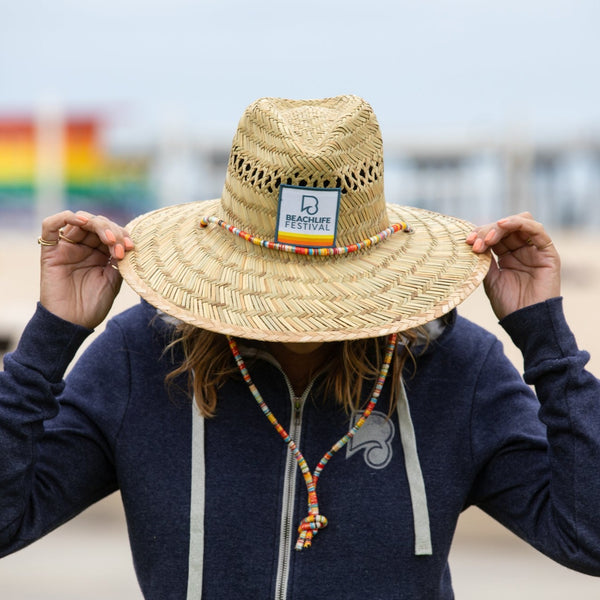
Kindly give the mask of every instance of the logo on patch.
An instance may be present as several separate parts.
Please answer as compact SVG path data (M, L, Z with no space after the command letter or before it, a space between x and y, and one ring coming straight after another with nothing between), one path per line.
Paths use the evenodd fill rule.
M335 245L341 188L315 188L281 185L279 193L279 204L275 242L310 247L331 247Z
M306 212L310 215L314 215L318 213L318 198L314 196L308 195L303 195L302 197L301 212Z
M358 452L363 451L366 464L373 469L383 469L388 465L392 458L393 452L391 444L395 434L395 427L393 422L384 414L377 411L373 411L364 424L356 433L346 446L346 460ZM353 413L352 417L351 426L353 427L363 414L364 410Z

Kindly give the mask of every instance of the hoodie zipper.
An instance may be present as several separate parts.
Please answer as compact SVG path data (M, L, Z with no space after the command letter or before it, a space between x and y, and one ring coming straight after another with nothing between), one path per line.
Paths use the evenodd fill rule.
M297 463L292 453L288 451L286 458L281 520L279 549L276 582L275 587L275 600L286 600L287 592L291 554L293 550L292 538L296 530L293 520L294 516L297 473ZM311 382L300 397L296 396L289 381L286 376L286 381L288 386L293 412L288 433L299 448L301 443L303 408L313 382Z
M286 600L287 594L291 556L293 551L292 538L296 532L294 521L296 485L298 468L296 459L287 448L284 474L283 495L281 509L279 548L274 600ZM276 367L282 374L286 383L290 400L292 405L292 415L289 426L288 433L300 449L301 445L302 423L305 402L312 388L316 377L309 382L301 396L296 395L287 376L277 361L269 353L258 351L257 355Z

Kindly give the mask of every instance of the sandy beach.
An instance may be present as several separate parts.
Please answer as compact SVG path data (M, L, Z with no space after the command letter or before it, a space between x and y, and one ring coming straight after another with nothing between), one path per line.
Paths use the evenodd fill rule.
M113 495L63 527L25 550L0 561L0 597L4 600L130 600L142 599L133 572L124 520L117 495ZM521 600L558 600L570 596L579 600L597 600L600 596L600 579L574 573L550 561L505 531L478 510L470 509L461 517L451 558L456 597L460 600L502 599ZM566 313L581 347L593 353L589 368L596 374L600 373L600 319L597 311L600 294L600 235L554 232L553 237L563 259L563 286ZM0 297L0 336L14 342L33 311L37 297L39 248L35 242L38 234L32 231L15 234L0 229L0 282L4 290ZM496 322L481 288L460 309L461 313L496 333L504 343L509 356L521 371L520 357ZM138 300L125 284L112 312L118 312Z

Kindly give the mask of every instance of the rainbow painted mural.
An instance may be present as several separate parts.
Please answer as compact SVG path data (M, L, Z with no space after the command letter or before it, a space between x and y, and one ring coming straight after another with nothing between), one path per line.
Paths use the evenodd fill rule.
M60 123L53 162L65 207L101 212L123 219L151 208L153 203L148 187L148 158L143 156L109 156L104 150L101 139L103 124L98 117L68 117ZM44 144L43 133L35 119L27 116L0 116L0 224L10 216L30 214L34 210L43 178L40 174L42 159L40 147Z

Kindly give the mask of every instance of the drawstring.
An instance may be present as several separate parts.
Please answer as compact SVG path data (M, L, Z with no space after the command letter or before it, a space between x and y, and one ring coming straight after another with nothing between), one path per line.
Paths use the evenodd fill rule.
M404 384L401 379L400 394L397 405L397 411L400 430L400 437L404 453L405 467L407 476L412 507L415 539L414 551L415 555L432 555L432 545L428 507L425 486L417 451L416 438Z
M320 513L316 488L318 480L325 466L335 453L345 446L348 442L364 424L376 405L387 376L392 358L396 348L397 335L393 334L389 336L387 349L377 382L370 401L361 417L352 428L324 454L312 475L304 457L294 442L272 413L254 384L251 378L235 341L231 336L227 336L228 342L239 369L252 394L263 412L292 452L302 473L308 491L308 515L302 521L298 528L299 536L294 549L299 550L311 547L313 537L317 534L319 530L327 526L327 518Z

